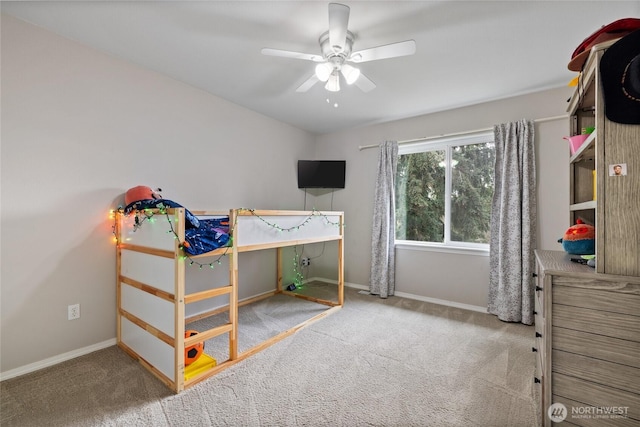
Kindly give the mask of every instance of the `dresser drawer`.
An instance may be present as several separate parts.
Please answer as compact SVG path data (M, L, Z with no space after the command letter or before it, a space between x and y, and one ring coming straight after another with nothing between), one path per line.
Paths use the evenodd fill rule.
M565 305L554 302L552 309L553 326L602 335L636 342L640 341L640 318L636 316L609 312Z
M544 273L540 271L540 266L536 264L536 276L534 298L534 309L537 314L543 318L545 317L544 308L544 297L543 293Z
M546 406L548 406L545 401L545 375L543 365L540 354L536 352L535 357L535 363L536 367L533 388L533 394L536 402L537 412L536 410L537 425L544 425L544 421L546 417Z
M541 381L545 375L544 365L542 356L543 355L539 352L535 354L536 372L535 377Z
M591 357L612 362L634 367L640 369L640 342L626 340L557 327L553 327L552 332L552 348L559 350Z
M555 372L552 379L552 401L555 402L563 398L579 402L582 407L588 406L597 407L627 407L627 415L630 419L635 420L636 426L640 417L640 395L627 392L614 388L576 378ZM571 415L572 410L569 406L568 410Z
M557 350L552 350L552 371L554 375L559 373L608 386L640 395L640 369L571 353Z
M544 307L543 302L544 300L542 291L536 291L534 295L534 308L535 324L539 325L544 318Z
M610 417L606 418L597 414L592 414L588 411L593 411L592 407L577 401L571 400L554 394L553 399L554 403L563 403L567 409L567 416L564 422L556 423L550 423L550 427L578 426L589 427L638 427L638 421L628 417L621 417L614 412ZM615 411L624 413L626 409L617 407L615 409L610 407L609 411Z
M569 282L571 278L564 278L554 277L552 290L554 303L611 312L616 313L640 316L640 295L629 293L624 293L584 287L562 286L562 282ZM597 281L594 286L598 285Z
M537 357L539 357L543 362L545 359L546 352L545 349L545 344L542 333L538 332L538 325L536 325L536 330L535 334L536 334L534 347L533 349Z

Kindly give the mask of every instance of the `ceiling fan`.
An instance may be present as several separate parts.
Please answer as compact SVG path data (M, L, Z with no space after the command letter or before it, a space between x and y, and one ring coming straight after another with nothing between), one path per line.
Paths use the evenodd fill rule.
M329 30L322 34L319 39L322 55L267 48L262 49L261 53L265 55L306 60L316 62L315 73L297 88L296 92L306 92L319 81L326 82L325 89L329 91L336 92L340 90L340 74L347 84L354 84L367 93L376 87L375 83L361 73L359 69L349 64L350 62L357 64L370 61L412 55L416 50L415 40L408 40L357 51L352 51L355 36L348 30L348 24L350 9L347 5L335 3L329 3L328 16Z

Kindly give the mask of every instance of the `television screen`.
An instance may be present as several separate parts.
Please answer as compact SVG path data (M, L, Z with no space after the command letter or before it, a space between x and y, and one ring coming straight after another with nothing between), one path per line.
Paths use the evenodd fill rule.
M298 160L298 188L345 188L345 181L346 161L342 160Z

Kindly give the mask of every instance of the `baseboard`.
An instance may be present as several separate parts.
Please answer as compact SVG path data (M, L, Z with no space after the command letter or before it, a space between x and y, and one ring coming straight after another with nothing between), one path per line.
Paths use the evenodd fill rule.
M394 296L410 299L427 302L435 304L458 308L483 313L487 313L487 308L485 307L466 304L453 301L439 299L401 292L396 291ZM345 282L345 287L347 287L364 290L369 290L368 286L361 285L353 283ZM337 284L337 280L327 279L319 277L315 277L307 280L308 283L314 280L335 284Z
M2 381L29 373L61 363L105 348L116 345L116 339L114 338L108 340L62 354L33 363L24 366L0 373L0 381Z
M421 296L407 293L399 292L395 292L395 296L427 302L435 304L441 305L473 311L487 314L487 308L485 307L466 304L453 301L439 299Z
M65 353L37 362L30 364L4 372L0 372L0 382L9 379L13 378L33 372L82 356L117 344L116 337L108 340L89 346ZM262 296L273 292L269 291L257 295L250 298L246 298L239 301L241 302L253 298Z

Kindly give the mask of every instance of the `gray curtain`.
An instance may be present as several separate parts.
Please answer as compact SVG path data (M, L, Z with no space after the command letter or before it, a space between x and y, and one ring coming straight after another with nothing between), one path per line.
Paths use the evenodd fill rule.
M529 325L533 323L534 283L533 275L535 266L534 251L536 244L536 184L534 138L534 126L533 121L523 120L494 126L496 156L495 173L495 190L492 204L490 250L490 278L488 312L497 315L500 320L511 322L519 322Z
M395 183L398 155L398 145L396 141L387 141L379 146L378 173L376 182L373 212L372 239L372 252L370 282L370 293L385 298L394 295L395 285Z

